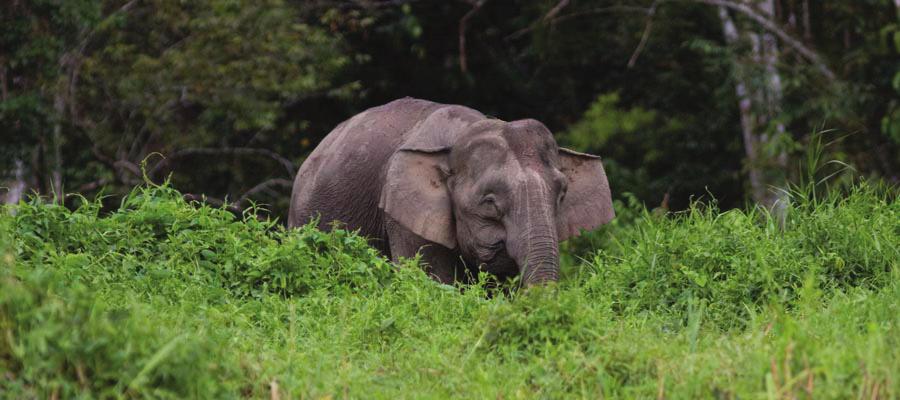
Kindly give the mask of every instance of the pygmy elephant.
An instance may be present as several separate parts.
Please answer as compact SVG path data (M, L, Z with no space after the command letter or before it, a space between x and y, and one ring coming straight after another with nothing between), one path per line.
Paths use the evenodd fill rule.
M336 219L347 229L358 229L378 250L395 261L421 254L427 272L437 280L447 283L486 271L503 279L521 274L525 285L557 280L559 275L558 242L606 223L614 217L608 182L599 157L559 148L548 129L540 122L530 119L508 122L488 117L468 107L404 98L363 112L338 125L307 158L294 181L288 225L295 228L319 217L319 228L328 230Z

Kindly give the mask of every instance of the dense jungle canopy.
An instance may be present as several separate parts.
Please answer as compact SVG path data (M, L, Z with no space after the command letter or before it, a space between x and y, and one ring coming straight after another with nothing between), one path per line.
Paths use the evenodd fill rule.
M49 197L59 193L106 194L112 204L138 182L170 180L181 191L213 203L228 200L236 211L253 202L264 203L276 215L285 215L292 176L306 155L339 122L367 108L404 96L466 105L502 119L535 118L547 124L562 145L603 156L615 197L631 193L650 207L685 208L692 198L716 198L722 208L738 207L752 201L771 207L788 183L812 177L840 185L860 176L900 183L900 0L558 0L536 1L464 0L431 1L395 0L203 0L187 2L160 0L9 0L0 4L0 133L0 180L7 203L33 192Z

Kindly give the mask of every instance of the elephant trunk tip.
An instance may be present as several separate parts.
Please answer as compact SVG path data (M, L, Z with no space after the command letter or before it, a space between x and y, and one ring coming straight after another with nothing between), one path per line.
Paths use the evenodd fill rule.
M525 286L541 285L553 282L557 282L559 279L559 266L555 263L550 263L548 264L540 264L533 268L526 268L523 277L523 282Z

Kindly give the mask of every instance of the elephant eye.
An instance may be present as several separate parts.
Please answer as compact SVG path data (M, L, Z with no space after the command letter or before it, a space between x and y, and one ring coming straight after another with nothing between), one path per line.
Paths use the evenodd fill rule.
M486 194L482 199L479 204L488 211L487 217L491 219L498 219L501 215L499 207L497 203L496 198L493 194Z

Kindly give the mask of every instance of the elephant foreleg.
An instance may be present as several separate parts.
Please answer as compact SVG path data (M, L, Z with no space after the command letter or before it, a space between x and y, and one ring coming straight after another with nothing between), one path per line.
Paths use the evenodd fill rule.
M386 225L391 257L392 261L396 263L402 258L414 258L418 252L421 256L421 260L424 271L437 281L447 284L451 284L455 281L465 281L465 271L458 255L455 251L435 243L429 242L411 232L394 221L388 220Z

